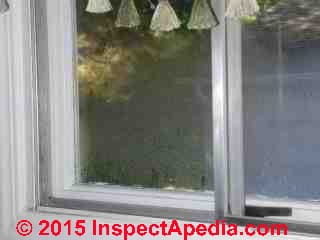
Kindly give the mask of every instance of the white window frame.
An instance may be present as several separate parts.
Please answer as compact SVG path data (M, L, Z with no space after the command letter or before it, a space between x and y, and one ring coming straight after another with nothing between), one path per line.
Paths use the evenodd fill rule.
M37 0L37 26L38 38L38 65L39 101L41 102L39 110L40 164L40 206L69 207L77 205L79 209L96 210L156 217L174 217L186 219L211 221L214 217L215 204L213 193L207 192L202 193L161 191L153 189L138 189L118 186L74 185L77 175L77 169L73 166L80 166L76 161L77 143L77 131L78 127L76 118L78 110L74 99L77 94L77 85L75 80L76 45L75 0Z
M39 180L37 176L39 169L37 158L38 154L38 132L36 92L37 77L34 42L35 23L33 19L34 11L34 0L11 0L9 12L0 17L0 51L3 55L0 59L0 157L0 236L4 239L16 239L16 235L13 234L16 221L23 218L38 219L45 218L49 216L61 219L62 215L42 214L46 212L62 214L66 217L73 215L92 216L99 216L109 220L114 218L118 222L126 222L131 220L137 222L153 222L152 218L132 217L124 215L103 215L91 212L39 207ZM229 168L227 158L228 152L226 147L227 139L226 75L225 42L226 33L223 23L212 32L215 36L213 43L216 48L213 59L214 65L214 75L216 79L213 86L214 92L213 96L215 109L213 118L217 121L214 127L214 143L219 144L223 143L221 148L215 150L214 157L218 159L214 166L221 168L215 170L217 187L215 190L216 216L220 218L230 214L229 210L233 208L235 213L241 209L238 204L230 204L230 198L228 193L229 180L226 176ZM302 236L290 236L289 239L319 239L317 238L309 238ZM224 7L216 0L214 6ZM236 199L239 194L235 194L232 199ZM277 237L277 239L287 239L287 237ZM262 219L250 219L254 222ZM220 13L219 18L224 19Z
M0 16L0 48L2 55L0 62L0 117L0 194L0 234L5 240L12 232L12 224L22 215L28 212L36 207L37 191L37 146L36 138L37 120L35 105L36 92L35 79L36 75L33 42L33 29L34 23L32 19L33 11L32 3L28 1L11 0L9 11Z
M229 156L224 159L229 169L228 175L224 176L226 183L225 190L229 192L228 199L226 202L226 209L223 216L228 220L232 222L244 224L255 223L262 223L266 224L275 223L286 223L290 231L307 233L312 234L320 234L320 205L311 202L268 198L262 198L251 196L246 196L245 192L244 175L243 140L243 115L242 96L243 92L242 75L242 48L241 25L240 21L228 19L225 26L227 28L226 39L227 48L226 53L227 58L226 67L228 76L225 81L227 85L227 96L226 100L228 112L227 118L228 124L227 130L228 146L228 152ZM249 217L245 215L245 206L250 206L262 207L279 207L292 209L292 216L288 217L269 217L265 218Z

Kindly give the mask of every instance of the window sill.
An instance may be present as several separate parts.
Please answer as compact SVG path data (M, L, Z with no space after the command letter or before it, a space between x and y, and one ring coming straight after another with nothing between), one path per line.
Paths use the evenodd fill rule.
M179 208L203 211L214 211L214 192L186 192L164 191L156 189L136 188L108 185L100 186L96 184L90 185L75 185L68 189L54 195L55 198L74 199L92 201L99 199L105 202L114 202L115 195L117 198L117 203L137 205L145 206Z
M92 185L75 185L68 189L56 192L46 202L42 202L41 206L66 209L80 209L90 211L115 213L120 214L140 216L174 218L192 221L198 221L211 222L214 217L214 192L184 192L162 191L154 189L144 189L115 186L101 186L94 184Z

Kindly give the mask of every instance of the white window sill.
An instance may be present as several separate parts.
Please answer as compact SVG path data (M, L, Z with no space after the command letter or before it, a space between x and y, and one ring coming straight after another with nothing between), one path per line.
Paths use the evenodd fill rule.
M114 202L114 197L117 196L117 203L146 206L180 208L193 210L214 211L214 192L185 192L163 191L155 189L142 189L118 186L99 186L96 184L92 185L75 185L68 189L54 195L54 197L64 199L75 199L91 201L99 200L105 202Z

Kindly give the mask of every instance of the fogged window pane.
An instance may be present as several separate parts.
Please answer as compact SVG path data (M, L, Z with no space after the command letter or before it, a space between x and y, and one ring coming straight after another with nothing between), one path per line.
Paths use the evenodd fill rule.
M114 8L113 12L102 14L92 14L85 12L86 1L77 1L78 49L78 62L77 69L79 84L81 168L82 181L86 183L99 182L119 185L181 190L213 190L212 159L211 63L211 39L209 31L198 32L187 30L185 26L177 31L155 35L149 30L149 24L154 11L148 1L135 1L142 20L142 26L133 29L115 28L115 20L120 1L112 1ZM177 4L172 3L180 17L185 23L190 12L192 1L181 1Z
M320 189L317 183L320 181L320 77L320 2L311 0L300 1L286 0L276 1L259 1L270 3L256 19L247 19L243 25L243 80L245 143L245 156L247 193L265 195L271 197L290 198L302 200L320 199Z

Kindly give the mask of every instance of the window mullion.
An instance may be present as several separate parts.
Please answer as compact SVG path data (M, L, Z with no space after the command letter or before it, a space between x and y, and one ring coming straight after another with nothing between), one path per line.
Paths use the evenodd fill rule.
M245 201L244 171L243 154L243 128L242 83L242 53L241 25L240 21L230 20L228 19L226 24L227 26L227 63L228 85L228 141L229 149L228 147L229 159L229 201L229 210L232 215L242 216L244 215Z
M216 216L220 218L224 217L228 212L228 175L227 130L227 93L226 44L226 24L224 15L225 11L225 6L226 4L224 0L216 0L212 2L221 24L212 30L212 70L213 74L212 83L212 90L213 122L213 150L215 186L215 202Z

